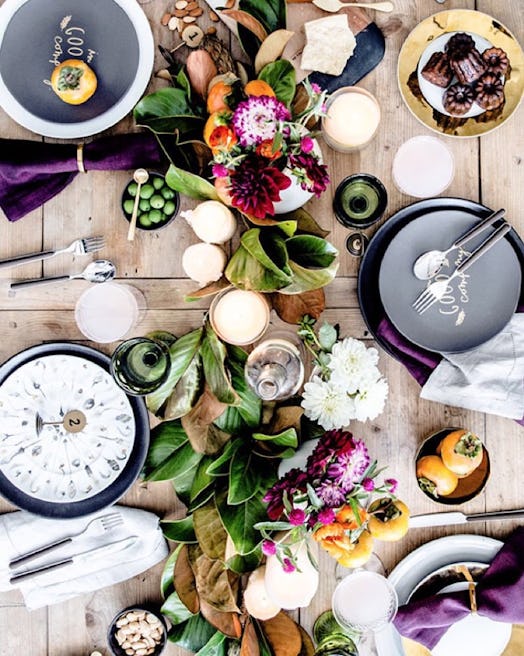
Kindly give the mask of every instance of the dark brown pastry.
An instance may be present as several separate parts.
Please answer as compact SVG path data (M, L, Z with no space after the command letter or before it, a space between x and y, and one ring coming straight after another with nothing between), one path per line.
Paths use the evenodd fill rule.
M449 85L453 77L453 73L449 65L449 60L447 56L444 52L434 52L420 73L427 81L440 87L445 88Z
M445 92L443 98L443 106L452 116L461 116L467 113L472 107L475 97L472 88L468 85L464 85L457 83L450 86Z
M458 51L454 51L449 55L450 67L457 77L459 82L463 84L471 84L477 80L487 71L487 67L477 49L475 47L465 54Z
M472 37L466 33L456 33L448 41L446 45L446 51L450 57L456 55L462 57L475 48L475 43Z
M510 64L507 54L500 48L493 47L486 50L482 53L482 58L487 66L489 71L500 76L504 76L508 72Z
M492 110L498 108L503 104L505 99L504 94L504 86L500 77L490 72L486 72L473 86L473 90L475 95L475 100L479 106L486 110Z

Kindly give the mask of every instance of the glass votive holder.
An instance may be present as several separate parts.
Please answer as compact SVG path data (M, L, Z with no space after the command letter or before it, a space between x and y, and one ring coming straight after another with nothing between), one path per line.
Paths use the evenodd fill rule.
M295 395L303 383L304 377L304 368L299 349L290 341L272 335L259 343L249 355L245 368L245 376L248 383L258 397L267 401L272 401L288 399Z
M392 172L394 183L401 192L417 198L427 198L439 195L450 185L453 179L455 170L453 154L444 142L436 137L425 135L419 135L408 140L401 145L394 156Z
M111 374L116 382L126 393L137 396L149 394L157 389L166 381L171 367L169 350L164 342L143 337L127 339L117 347L113 353L110 366Z
M354 87L342 87L329 96L326 102L326 114L322 120L322 135L327 144L332 148L341 152L350 152L364 148L372 139L376 133L380 123L381 117L380 105L375 97L364 88Z
M269 305L261 293L233 288L228 288L220 293L213 299L209 311L209 318L212 328L222 340L228 343L238 345L245 345L253 343L262 337L269 325L270 311Z
M140 291L127 285L110 282L92 285L82 293L75 306L75 319L77 326L82 334L92 341L100 343L109 343L123 338L139 320L141 309L145 309L145 302Z
M346 177L337 187L333 202L333 206L336 217L343 226L354 228L365 228L370 226L381 218L387 206L387 192L381 181L369 174L361 173Z

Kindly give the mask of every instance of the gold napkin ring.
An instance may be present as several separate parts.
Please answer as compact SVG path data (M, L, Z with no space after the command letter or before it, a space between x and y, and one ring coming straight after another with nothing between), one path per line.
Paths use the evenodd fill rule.
M456 567L456 571L462 574L468 582L469 597L471 613L474 615L478 615L478 610L476 596L476 586L471 574L468 568L464 565L460 565Z
M84 145L85 144L81 143L77 145L77 155L76 155L78 171L82 173L86 173L87 172L84 165L83 154Z

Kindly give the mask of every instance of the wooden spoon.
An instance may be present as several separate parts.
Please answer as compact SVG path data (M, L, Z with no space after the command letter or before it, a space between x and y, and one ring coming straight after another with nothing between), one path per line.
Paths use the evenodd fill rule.
M140 168L134 171L133 180L137 183L137 187L135 199L127 237L128 241L133 241L135 234L138 210L139 203L140 197L140 192L141 186L147 182L149 178L148 172L144 168Z
M394 8L393 3L388 0L381 2L362 3L356 2L342 2L339 0L312 0L313 4L325 11L330 12L336 12L343 8L347 8L358 7L368 9L373 9L377 11L388 12L392 12Z

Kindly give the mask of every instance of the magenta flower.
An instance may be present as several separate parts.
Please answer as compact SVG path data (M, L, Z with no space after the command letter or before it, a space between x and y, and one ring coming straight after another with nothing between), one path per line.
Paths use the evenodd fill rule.
M294 493L298 492L305 493L307 489L308 478L307 473L296 468L291 470L272 487L268 491L263 498L263 501L269 503L267 511L269 518L274 521L278 520L284 512L284 505L283 501L285 493L289 499Z
M289 514L288 518L290 523L295 526L299 526L304 524L306 520L306 515L303 510L298 508L294 508Z
M314 93L319 94L323 91L322 90L320 86L316 83L311 83L311 88Z
M313 150L314 146L314 142L312 138L308 136L306 136L301 138L300 145L301 151L304 153L309 153Z
M339 455L333 463L329 465L327 474L330 478L346 492L350 491L361 479L370 464L370 457L365 443L361 440L355 440L353 452Z
M291 154L288 159L288 166L293 172L295 176L299 181L302 188L313 193L318 197L325 191L330 181L326 165L320 163L317 156L313 153L303 152L299 154Z
M335 456L341 455L345 453L351 453L355 448L355 444L350 432L339 430L326 432L320 439L312 454L307 461L307 473L312 478L321 478L325 473L329 464Z
M374 490L375 488L375 484L372 478L364 478L362 482L362 486L365 491L370 492Z
M268 166L266 160L255 155L251 155L243 160L241 165L230 173L230 192L232 205L236 207L246 214L259 218L274 215L274 202L280 201L280 192L291 185L291 179L274 166Z
M396 479L388 478L390 479L385 479L384 483L390 487L389 491L391 494L395 494L398 487L398 482Z
M286 105L274 97L266 96L250 96L247 100L240 102L233 113L232 122L233 128L239 139L240 144L245 147L258 144L264 141L273 139L281 121L287 121L291 119L291 115Z
M276 544L273 541L266 539L262 542L262 553L266 556L271 556L275 554L277 550Z
M215 163L212 167L212 172L213 176L218 178L221 177L226 177L229 175L229 171L227 167L224 165Z
M292 562L289 558L284 558L283 561L283 571L286 573L290 573L294 572L296 568L295 567Z
M331 480L324 480L319 486L315 487L315 492L320 499L330 508L335 508L344 504L345 500L345 492L339 484Z
M325 525L333 523L335 520L335 511L331 508L325 508L318 513L317 519L321 524Z

